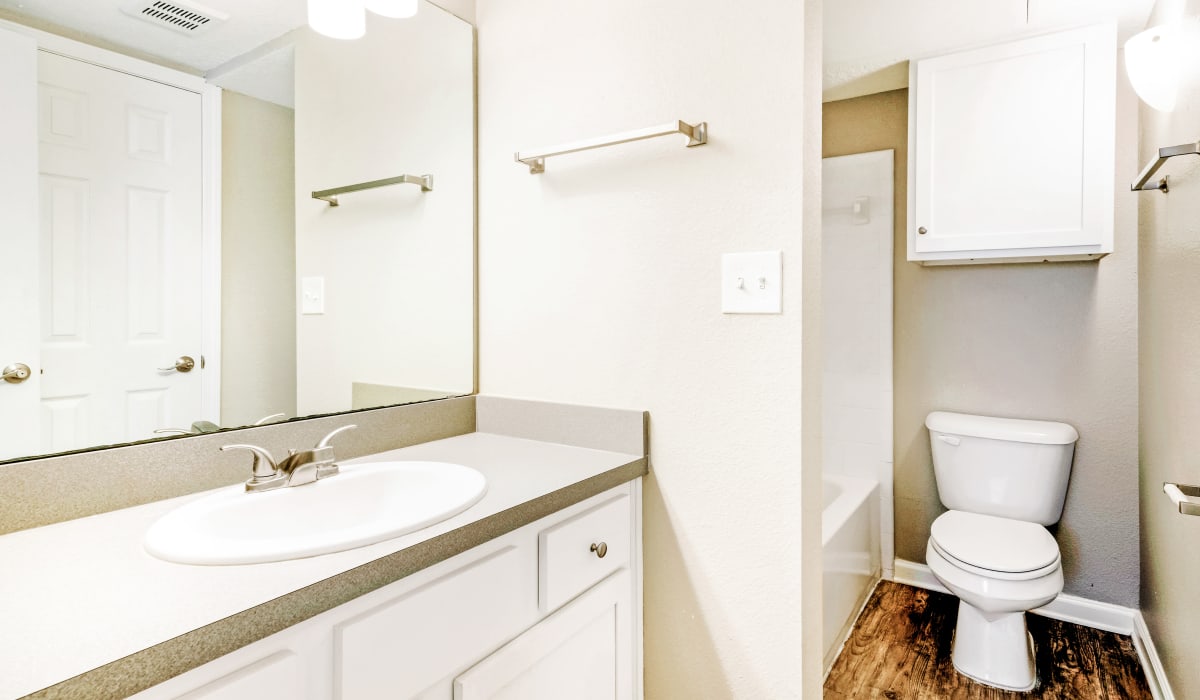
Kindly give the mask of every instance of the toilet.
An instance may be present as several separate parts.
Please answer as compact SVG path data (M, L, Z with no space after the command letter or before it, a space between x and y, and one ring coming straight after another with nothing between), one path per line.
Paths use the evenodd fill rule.
M1045 527L1056 523L1061 517L1078 432L1072 426L1056 422L1002 418L936 411L926 418L939 497L948 510L934 521L926 550L927 563L935 577L960 600L952 654L955 669L978 682L1008 690L1029 691L1036 683L1033 641L1026 627L1025 612L1053 601L1064 588L1059 545Z

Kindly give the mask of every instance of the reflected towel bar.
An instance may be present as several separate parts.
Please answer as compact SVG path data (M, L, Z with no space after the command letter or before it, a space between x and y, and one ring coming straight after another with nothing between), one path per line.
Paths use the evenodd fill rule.
M669 135L678 133L688 137L687 148L707 144L707 122L700 122L694 125L677 120L669 123L643 129L625 132L597 138L524 152L516 152L515 161L529 166L531 174L544 173L545 158Z
M1158 190L1164 193L1169 192L1168 180L1165 176L1156 183L1150 185L1146 184L1162 166L1167 159L1181 155L1200 155L1200 141L1192 143L1169 147L1159 148L1157 159L1145 167L1139 175L1137 181L1131 185L1131 191L1145 191Z
M418 176L405 174L396 177L372 181L330 189L312 192L312 198L327 202L332 207L339 206L338 195L366 190L398 184L418 184L423 192L433 191L433 176L429 174Z

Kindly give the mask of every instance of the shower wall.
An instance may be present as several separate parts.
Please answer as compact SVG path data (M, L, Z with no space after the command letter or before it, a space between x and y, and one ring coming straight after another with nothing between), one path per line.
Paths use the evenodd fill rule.
M822 204L823 401L824 472L869 479L879 483L881 556L885 577L891 577L893 557L892 366L893 151L887 150L823 159Z

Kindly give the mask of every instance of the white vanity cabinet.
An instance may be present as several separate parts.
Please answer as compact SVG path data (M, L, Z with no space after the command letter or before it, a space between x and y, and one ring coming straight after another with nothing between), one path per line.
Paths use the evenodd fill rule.
M640 658L640 484L635 481L616 487L328 611L134 696L142 700L181 698L197 700L259 700L267 696L307 700L370 700L375 698L460 699L509 698L557 700L564 698L628 700L641 697Z
M1096 259L1112 251L1114 218L1116 54L1116 26L1100 25L913 61L910 66L908 259L927 265Z

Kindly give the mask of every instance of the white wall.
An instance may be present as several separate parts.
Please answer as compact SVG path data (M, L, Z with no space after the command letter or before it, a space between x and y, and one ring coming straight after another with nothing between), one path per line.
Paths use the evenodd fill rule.
M337 41L300 29L296 46L296 276L324 276L326 314L298 317L298 413L350 410L352 382L442 391L446 394L470 393L474 384L474 114L473 31L470 25L426 3L415 18L395 21L370 15L365 38L352 42ZM398 185L341 196L339 208L311 198L310 192L407 174L420 175L433 174L434 190L425 194L416 185Z
M281 413L296 417L296 309L293 289L295 249L294 162L294 110L226 90L222 100L221 382L221 426L249 425L266 416Z
M1140 329L1141 555L1141 607L1175 695L1180 700L1200 697L1200 638L1195 634L1200 625L1200 518L1180 515L1161 489L1164 482L1200 484L1200 375L1200 306L1196 303L1200 295L1200 157L1186 156L1170 159L1159 174L1169 176L1170 194L1154 192L1131 194L1140 204L1140 262L1139 273ZM1142 106L1141 166L1153 159L1161 147L1195 142L1200 136L1200 65L1193 61L1183 66L1186 78L1174 112L1167 114ZM1191 16L1193 31L1200 34L1200 0L1159 0L1149 24L1153 26Z
M785 698L820 695L820 647L819 583L811 585L819 559L819 506L801 508L801 499L818 501L819 461L801 437L808 347L802 355L802 305L809 310L805 253L820 221L803 217L818 210L819 149L819 61L819 17L807 17L802 3L773 0L747 8L716 1L493 0L479 3L480 219L480 379L484 393L647 409L650 413L651 474L645 484L645 685L647 698ZM720 254L768 249L784 250L784 314L769 316L728 316L720 314ZM673 119L709 121L709 145L686 150L679 136L550 159L540 176L513 162L513 151L658 124Z

